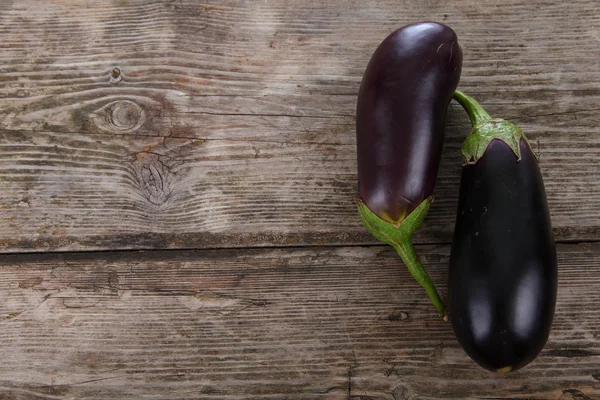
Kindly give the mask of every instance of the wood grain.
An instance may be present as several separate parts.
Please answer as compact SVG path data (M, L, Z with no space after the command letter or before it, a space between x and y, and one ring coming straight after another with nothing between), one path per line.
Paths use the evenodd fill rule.
M514 120L523 128L540 154L556 237L560 241L599 240L600 217L595 204L600 192L599 136L600 84L600 12L593 1L553 2L506 1L500 6L488 1L464 1L454 5L440 1L325 2L306 1L262 2L90 1L84 3L23 1L8 3L0 11L0 223L0 252L157 248L192 248L375 243L360 225L352 199L356 190L354 124L354 107L362 73L375 47L392 30L411 21L427 19L445 22L457 31L465 52L461 88L481 100L492 114ZM467 117L453 104L449 111L446 146L433 207L425 228L415 240L422 243L449 243L453 226L460 169L459 146L469 129Z
M535 362L523 370L507 375L489 374L470 361L456 342L449 324L439 319L422 289L418 287L392 250L386 246L278 249L8 255L0 256L0 398L66 399L147 398L176 399L192 398L213 399L473 399L477 398L552 399L600 399L600 353L598 297L600 244L559 245L560 282L556 315L549 343ZM449 246L417 246L426 268L444 293Z
M0 18L0 254L0 263L0 399L379 399L600 399L599 295L600 217L596 204L600 193L600 68L600 10L592 0L558 1L368 1L266 0L261 2L168 0L65 1L2 1ZM492 115L514 120L524 130L539 153L559 250L560 278L556 315L549 343L533 364L510 375L495 375L479 369L460 349L449 325L440 320L424 294L389 247L377 245L361 226L355 210L356 174L354 127L356 97L364 68L378 43L395 28L419 20L443 21L457 31L465 55L460 88L478 98ZM448 112L446 140L434 205L416 241L423 262L443 294L461 167L459 148L469 130L468 119L455 103ZM180 249L145 252L138 249Z

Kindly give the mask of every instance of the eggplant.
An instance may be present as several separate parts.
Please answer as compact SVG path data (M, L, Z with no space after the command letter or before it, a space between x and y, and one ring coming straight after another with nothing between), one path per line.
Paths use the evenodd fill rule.
M405 26L391 33L376 49L364 73L357 101L356 122L358 181L358 211L364 225L376 238L394 247L415 279L425 288L438 312L445 316L445 306L431 280L423 268L413 248L412 235L422 224L431 203L442 151L445 120L448 106L459 81L462 65L462 53L455 32L447 26L432 22L422 22Z
M488 370L499 372L514 371L527 365L540 353L549 336L555 307L557 290L557 259L545 189L536 156L525 136L519 128L506 120L492 119L474 99L457 91L454 96L470 116L473 127L462 148L464 164L461 176L458 208L450 258L449 279L449 317L457 339L471 359Z

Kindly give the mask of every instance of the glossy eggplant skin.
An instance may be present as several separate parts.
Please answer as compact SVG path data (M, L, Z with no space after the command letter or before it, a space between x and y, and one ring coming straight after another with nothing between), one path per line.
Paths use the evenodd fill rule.
M371 211L384 220L395 223L400 222L424 200L432 195L441 156L447 107L458 84L462 65L462 53L455 32L447 26L432 22L422 22L403 27L390 34L377 48L368 65L361 84L357 105L357 141L359 197Z
M545 346L551 327L557 294L557 264L555 247L545 191L537 160L526 141L521 139L519 143L522 158L518 161L514 151L503 141L493 140L476 163L465 165L462 171L458 211L451 253L449 276L449 317L458 340L468 355L481 366L489 370L504 372L518 369L530 363Z

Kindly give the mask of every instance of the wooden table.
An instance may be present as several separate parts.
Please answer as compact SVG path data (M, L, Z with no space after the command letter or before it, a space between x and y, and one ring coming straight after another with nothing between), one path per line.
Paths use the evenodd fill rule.
M3 1L0 13L0 399L473 399L600 399L600 211L600 5L595 1L415 1L230 1L203 3L187 0ZM535 362L519 372L500 376L480 369L461 351L449 324L439 319L426 296L391 249L375 241L362 226L356 212L355 101L364 68L377 44L395 28L418 20L437 20L456 29L465 55L460 88L479 99L491 114L513 120L526 132L540 156L558 248L560 279L555 321L549 343ZM423 263L444 295L461 165L459 148L470 127L467 116L454 102L449 109L445 149L432 210L416 239Z

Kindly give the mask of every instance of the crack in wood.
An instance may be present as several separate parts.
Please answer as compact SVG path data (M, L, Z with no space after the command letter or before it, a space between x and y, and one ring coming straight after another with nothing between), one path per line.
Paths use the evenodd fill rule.
M256 117L275 117L298 118L325 119L335 119L338 117L343 117L354 118L354 115L344 114L318 115L289 114L280 114L258 113L231 113L219 112L197 111L173 111L174 114L188 114L226 116L233 116Z
M170 133L162 135L149 133L144 135L138 131L131 134L101 132L85 131L69 131L38 129L29 129L9 130L0 128L0 132L16 133L26 133L30 134L41 133L55 133L67 135L78 134L89 136L102 136L137 139L145 138L152 139L176 139L200 141L213 141L251 143L266 143L290 145L306 145L329 146L345 146L356 147L355 143L332 142L322 141L300 141L293 139L276 140L251 137L242 137L238 138L232 137L206 137L190 136L174 135Z
M348 400L351 400L352 398L352 373L353 367L352 365L348 367L347 378L347 383L348 385L347 390L348 394L347 396Z

